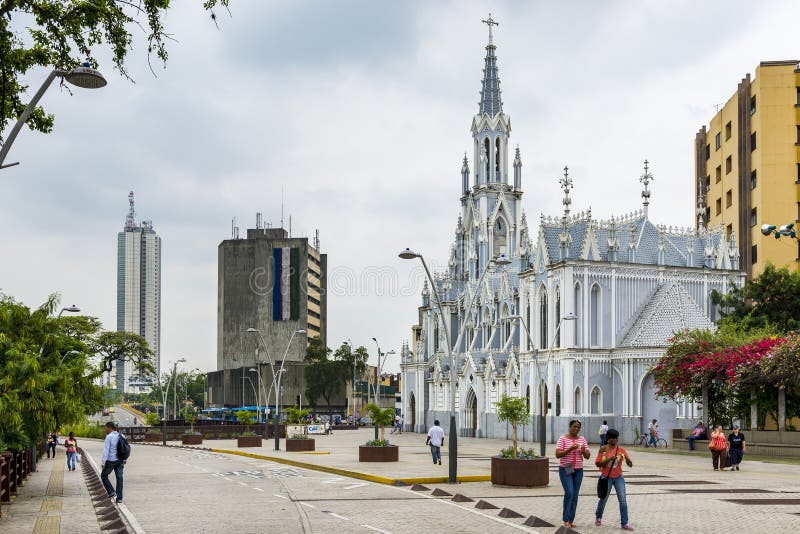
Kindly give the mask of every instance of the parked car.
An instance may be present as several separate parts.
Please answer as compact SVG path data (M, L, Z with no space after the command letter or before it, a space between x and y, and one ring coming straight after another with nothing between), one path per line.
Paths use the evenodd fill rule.
M370 417L366 416L362 417L358 420L358 424L361 426L368 426L372 425L372 421Z

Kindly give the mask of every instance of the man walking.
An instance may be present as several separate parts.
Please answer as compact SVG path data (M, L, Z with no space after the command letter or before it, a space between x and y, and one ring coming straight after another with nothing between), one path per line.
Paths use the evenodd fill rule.
M116 424L111 421L105 423L106 436L104 444L101 462L101 480L109 498L116 498L116 503L122 503L123 495L123 472L125 461L119 459L117 449L120 436L116 429ZM116 490L111 484L108 477L113 470L116 477Z
M426 441L426 445L430 445L433 462L434 465L442 465L441 460L441 447L443 446L444 438L444 430L441 428L439 420L434 420L434 426L429 429Z

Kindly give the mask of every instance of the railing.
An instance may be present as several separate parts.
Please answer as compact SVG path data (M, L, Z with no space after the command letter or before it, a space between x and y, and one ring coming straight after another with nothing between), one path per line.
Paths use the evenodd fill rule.
M244 425L228 423L224 424L194 424L194 432L202 434L204 439L233 439L246 432L253 432L259 436L264 436L264 424ZM120 427L119 431L127 437L130 442L142 442L147 441L158 442L162 441L162 426L145 427L140 426L132 427ZM180 440L182 435L192 430L189 425L169 425L166 427L167 441L173 441ZM280 434L281 438L286 438L286 424L280 424ZM274 426L269 424L268 437L274 438Z
M2 517L2 503L11 503L11 496L17 496L19 488L23 486L23 482L27 478L31 471L33 463L44 453L45 448L44 444L38 444L32 449L26 449L14 451L0 451L0 517Z

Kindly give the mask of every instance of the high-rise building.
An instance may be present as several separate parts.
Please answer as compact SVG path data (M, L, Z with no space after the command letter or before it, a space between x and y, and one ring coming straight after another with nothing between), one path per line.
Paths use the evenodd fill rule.
M697 226L722 226L729 238L732 233L738 241L742 269L750 276L760 274L767 262L796 269L800 267L800 243L763 235L760 230L763 224L782 225L800 220L800 71L797 60L760 62L753 80L747 73L738 85L737 91L720 107L707 126L703 126L695 136Z
M135 221L134 194L132 190L129 194L129 210L123 231L118 233L117 306L117 330L135 333L144 337L155 355L155 370L160 373L161 297L161 239L153 229L152 221L146 220L139 224ZM116 390L123 392L141 392L149 389L150 382L137 374L130 363L117 361L115 369Z
M311 240L304 237L293 237L283 228L274 228L262 223L258 213L256 227L248 229L246 239L238 238L238 228L234 228L232 238L221 242L218 248L218 303L217 372L209 374L208 384L211 395L209 402L214 405L264 405L264 397L270 394L266 387L259 387L257 375L248 371L257 367L261 373L261 384L271 384L272 372L260 363L270 361L280 363L285 353L287 372L282 381L284 400L288 403L304 393L303 364L308 338L319 338L326 342L327 272L327 254L320 254L318 236ZM293 332L306 331L296 335L289 345ZM248 376L253 382L252 386L246 381ZM247 331L252 328L259 332Z

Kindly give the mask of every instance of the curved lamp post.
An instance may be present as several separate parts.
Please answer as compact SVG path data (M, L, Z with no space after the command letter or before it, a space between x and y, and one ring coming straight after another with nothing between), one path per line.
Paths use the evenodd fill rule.
M18 164L18 162L6 165L4 163L6 157L16 137L43 95L56 77L61 77L66 81L78 87L90 89L94 89L103 87L108 83L100 72L90 67L89 63L84 64L69 71L56 69L51 72L18 119L5 141L0 152L0 169Z
M273 362L268 352L267 353L268 362L256 362L259 372L259 380L261 379L260 374L260 366L269 363L272 376L272 383L270 389L270 393L275 388L276 382L276 375ZM248 327L245 332L248 333L257 333L260 341L266 352L267 346L259 330L253 327ZM264 435L264 439L268 439L268 422L265 422ZM265 393L265 409L269 404L269 394ZM278 431L277 421L274 424L274 429L277 434ZM276 407L277 405L277 397L276 399Z
M402 259L412 259L419 258L422 263L432 288L436 305L440 315L447 343L445 343L446 355L450 363L449 368L450 392L450 420L448 452L449 464L449 483L457 483L457 438L455 404L456 386L456 368L453 350L450 345L450 336L447 323L444 318L444 313L437 287L422 254L406 248L397 255ZM504 253L496 258L487 262L475 288L479 288L491 265L507 265L512 262ZM453 347L457 350L465 333L467 321L465 317ZM475 289L466 310L470 310L479 291Z
M280 428L279 421L281 402L280 404L281 394L281 384L282 376L285 370L284 368L285 360L292 342L296 334L305 334L307 330L299 329L292 333L281 361L281 365L276 377L276 408L275 417L276 421L275 432L275 449L276 451L280 450Z

